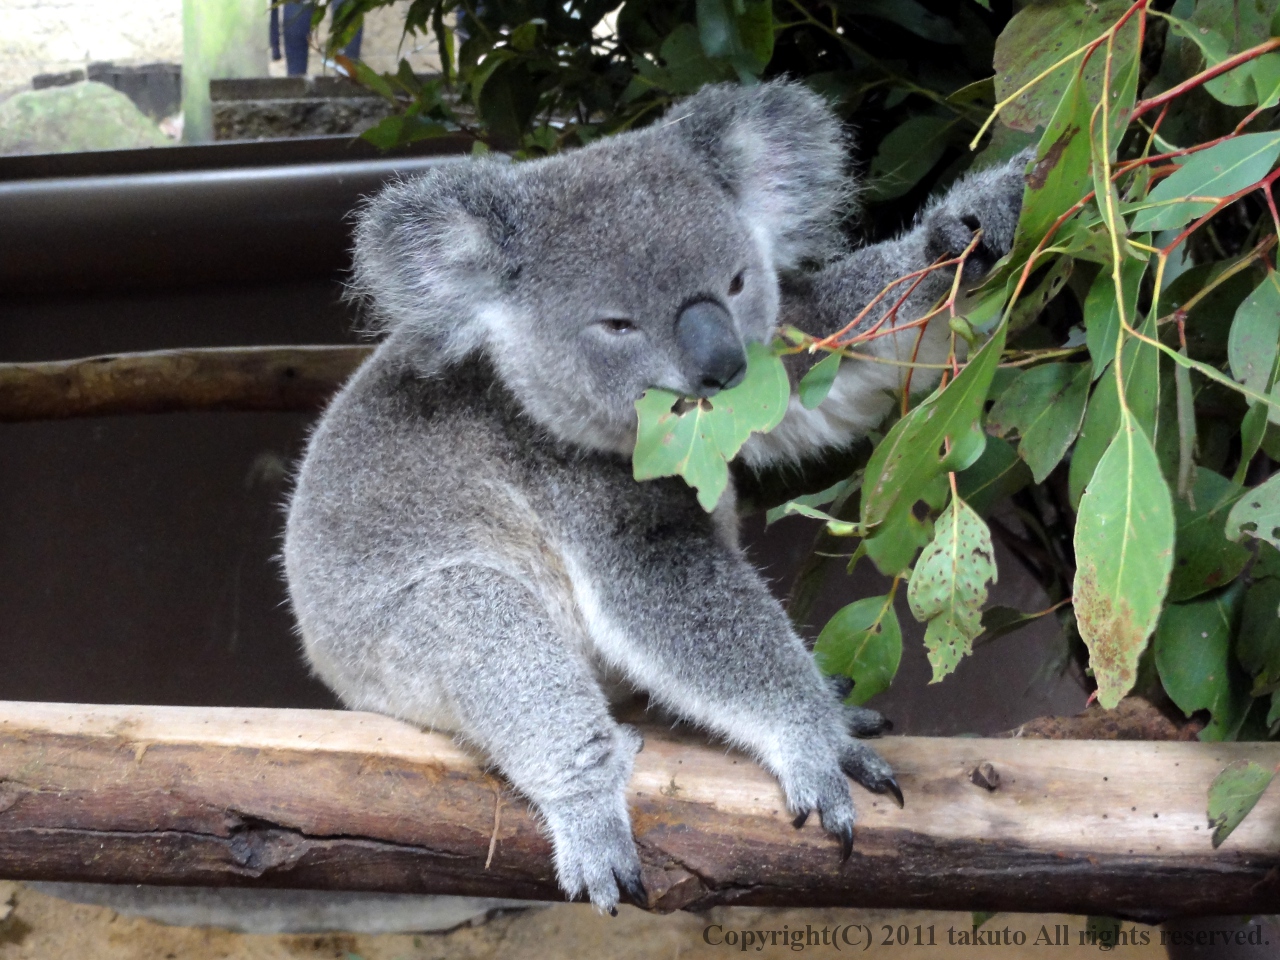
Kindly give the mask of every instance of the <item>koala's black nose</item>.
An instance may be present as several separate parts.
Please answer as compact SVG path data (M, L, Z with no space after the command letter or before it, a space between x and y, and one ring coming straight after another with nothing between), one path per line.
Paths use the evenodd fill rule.
M681 310L675 325L676 339L687 361L696 393L700 396L710 396L722 389L728 389L739 384L745 376L747 364L745 350L727 310L718 303L703 300L690 304Z

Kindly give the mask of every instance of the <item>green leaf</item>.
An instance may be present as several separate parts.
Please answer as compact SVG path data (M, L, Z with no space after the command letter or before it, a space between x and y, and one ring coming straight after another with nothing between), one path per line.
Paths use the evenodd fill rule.
M1214 66L1226 59L1233 53L1227 38L1214 28L1224 21L1218 21L1210 27L1201 17L1198 25L1170 16L1168 20L1171 32L1195 44L1204 58L1206 68ZM1257 96L1257 91L1252 79L1253 63L1247 62L1206 82L1205 89L1219 102L1233 106L1243 106L1255 103Z
M994 59L997 98L1003 100L1070 52L1103 34L1132 5L1126 0L1103 0L1085 4L1077 0L1047 0L1025 6L1011 19L997 40ZM1077 58L1055 70L1037 85L1019 96L1001 115L1002 121L1015 129L1029 131L1048 122L1055 106L1069 86L1080 64ZM1090 60L1085 70L1085 98L1090 103L1097 103L1101 93L1105 51L1099 50ZM1137 51L1137 20L1134 16L1119 33L1113 55L1114 63L1124 63L1134 59Z
M1077 505L1097 465L1119 427L1120 411L1114 371L1100 378L1091 397L1069 467L1068 487L1071 504ZM1154 435L1160 407L1159 353L1156 348L1130 336L1122 351L1122 373L1125 384L1125 400L1140 427L1150 436ZM1154 310L1138 329L1150 338L1157 334Z
M1256 579L1245 595L1236 642L1236 656L1241 665L1253 679L1252 695L1261 696L1280 690L1280 580L1269 578ZM1259 569L1255 564L1252 573L1257 578Z
M1027 174L1022 209L1017 227L1010 261L1016 263L1025 260L1054 223L1092 189L1089 132L1091 105L1083 80L1077 75L1073 75L1037 148L1036 159Z
M929 114L918 114L909 118L883 138L871 163L866 188L863 195L868 201L881 201L898 197L907 193L929 172L942 156L947 146L946 134L954 123L950 120Z
M1098 700L1106 709L1114 708L1135 682L1138 659L1157 622L1166 593L1172 562L1174 535L1174 520L1171 496L1150 441L1127 409L1121 409L1119 430L1096 468L1081 500L1074 538L1077 566L1073 595L1078 628L1089 650L1090 662L1098 683Z
M703 50L710 57L726 57L735 52L735 26L730 9L725 0L697 0L696 4L698 31Z
M1061 460L1077 435L1084 417L1090 382L1090 370L1087 364L1052 363L1033 367L1023 372L1001 396L989 413L987 419L988 430L1003 438L1015 430L1020 438L1018 454L1031 468L1035 482L1042 483Z
M1226 522L1226 537L1233 541L1240 541L1245 534L1268 543L1273 547L1280 549L1280 472L1262 484L1246 492L1231 509Z
M1032 480L1030 469L1018 455L1011 444L997 437L989 437L982 455L972 466L957 474L957 485L960 496L981 516L987 516L997 504L1030 484Z
M1272 107L1280 103L1280 53L1269 53L1252 62L1252 72L1257 104L1263 109Z
M839 353L832 352L807 371L798 384L797 392L801 403L807 410L816 409L826 398L836 378L842 357Z
M740 58L742 65L753 76L759 76L768 65L773 55L775 36L775 28L771 0L747 0L737 23L740 42L743 53Z
M861 484L861 471L859 470L854 476L844 479L821 491L796 497L786 503L769 509L766 513L766 526L790 514L785 508L793 504L817 508L835 502L835 509L839 510L840 504L858 490Z
M679 475L697 490L699 502L708 513L714 509L728 484L728 465L752 432L767 432L778 425L785 413L789 397L789 384L783 362L765 345L753 342L747 345L748 371L741 385L692 403L688 410L676 414L674 408L681 398L667 391L652 389L636 402L638 429L633 461L634 479L643 480Z
M792 500L778 508L781 516L798 515L824 521L828 532L836 536L851 536L858 535L860 529L858 524L838 519L825 512L814 507Z
M1092 361L1092 378L1097 379L1108 364L1114 359L1120 330L1120 320L1114 279L1109 268L1098 273L1087 294L1083 310L1086 330L1086 341ZM1121 285L1124 292L1124 314L1131 326L1136 316L1137 302L1142 280L1148 265L1146 261L1127 259L1121 264Z
M916 564L909 583L907 597L913 616L927 624L925 643L933 670L932 682L938 682L956 669L961 658L971 652L973 640L982 632L981 610L987 599L987 582L996 582L997 574L989 528L983 520L962 500L955 498L935 524L935 536Z
M924 497L928 485L948 471L960 471L972 465L980 456L987 440L978 422L1006 338L1003 325L951 383L933 393L897 423L873 453L866 470L862 504L862 521L868 529L883 525L902 528L915 503ZM899 573L902 567L888 571L882 566L882 572Z
M1268 393L1274 383L1278 348L1280 344L1280 275L1274 270L1269 270L1264 280L1239 306L1231 326L1228 342L1228 356L1233 376L1247 387L1260 393ZM1271 410L1268 418L1280 423L1276 412ZM1251 406L1260 403L1251 400Z
M1226 478L1204 467L1196 469L1190 503L1180 496L1174 503L1176 530L1175 561L1171 576L1168 597L1170 601L1184 601L1231 582L1241 571L1251 556L1250 551L1226 538L1223 531L1226 515L1242 494L1241 488Z
M1157 185L1148 196L1146 203L1165 205L1148 207L1137 212L1133 221L1133 230L1161 230L1181 227L1209 211L1217 201L1249 186L1265 177L1280 154L1280 131L1241 135L1194 154L1173 174ZM1191 196L1213 199L1181 200Z
M1038 318L1049 302L1053 300L1067 283L1074 269L1074 260L1070 257L1057 257L1034 291L1028 294L1025 289L1010 313L1009 324L1010 335L1014 335L1028 326Z
M888 689L898 669L902 652L901 628L890 596L864 598L839 610L824 627L814 647L814 657L825 674L847 676L855 682L849 701L861 705L873 696Z
M1070 502L1077 509L1086 488L1104 454L1114 438L1120 422L1120 411L1117 386L1113 374L1100 378L1087 405L1085 417L1073 452L1068 474L1068 489Z
M1212 845L1216 850L1239 825L1256 804L1271 782L1275 772L1253 761L1237 760L1229 765L1215 778L1208 791L1207 817L1212 831Z
M1209 598L1182 604L1170 604L1161 616L1154 643L1155 661L1163 687L1182 712L1189 716L1199 710L1209 710L1211 719L1199 736L1204 741L1233 740L1251 707L1251 697L1234 664L1231 653L1231 641L1243 594L1242 584L1237 584Z
M925 39L940 44L959 44L965 38L947 18L931 12L914 0L842 0L841 9L847 9L854 17L873 17L895 23Z

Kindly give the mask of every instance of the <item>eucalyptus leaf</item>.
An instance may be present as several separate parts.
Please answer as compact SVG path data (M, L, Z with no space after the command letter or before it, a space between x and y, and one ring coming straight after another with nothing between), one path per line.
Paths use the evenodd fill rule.
M711 398L692 402L687 410L677 413L674 409L681 399L668 391L651 389L636 404L639 423L633 461L634 477L639 480L678 475L696 489L700 505L709 512L715 508L728 484L728 465L752 432L768 432L780 423L789 401L789 384L783 362L763 344L748 344L748 371L742 383Z
M1176 172L1158 184L1149 194L1146 203L1152 205L1137 212L1132 223L1133 230L1160 230L1180 227L1209 211L1218 199L1231 195L1261 180L1271 169L1280 153L1280 132L1266 132L1242 135L1222 142L1190 156ZM1190 197L1206 199L1182 199Z
M1025 6L1011 19L997 40L995 49L996 95L1002 101L1077 48L1103 34L1132 5L1126 0L1103 0L1085 4L1077 0L1046 0ZM1019 95L1002 114L1002 121L1015 129L1029 131L1048 122L1056 105L1067 90L1080 62L1078 57L1056 69L1029 91ZM1101 92L1104 58L1100 55L1094 55L1085 70L1084 96L1088 102L1097 103ZM1137 50L1137 18L1132 18L1119 34L1114 56L1117 63L1134 57Z
M1154 640L1155 661L1163 687L1177 706L1188 716L1200 710L1209 710L1210 720L1200 734L1202 741L1233 740L1250 708L1251 698L1232 656L1232 639L1244 590L1240 583L1228 589L1192 602L1170 604L1161 616Z
M941 44L959 44L965 39L949 19L929 11L916 0L842 0L841 5L847 7L857 16L874 17L898 24L924 39Z
M1114 708L1136 682L1138 658L1157 623L1168 586L1174 543L1174 520L1172 500L1151 442L1128 409L1121 408L1119 429L1097 467L1080 502L1074 538L1077 567L1073 593L1077 626L1090 652L1090 663L1098 683L1098 700L1106 709Z
M1108 364L1114 360L1120 331L1119 301L1113 276L1108 268L1098 273L1087 294L1083 308L1086 331L1086 341L1092 361L1092 377L1096 380ZM1124 294L1123 308L1125 316L1132 325L1136 316L1137 302L1142 280L1148 265L1146 261L1127 259L1121 264L1121 284Z
M1078 74L1073 73L1037 148L1036 157L1026 177L1022 209L1016 230L1011 261L1016 263L1026 259L1056 221L1091 190L1089 130L1091 106L1085 83Z
M933 672L932 682L937 682L956 669L961 658L971 652L973 641L982 631L981 611L987 600L987 584L996 582L997 573L990 533L986 524L964 501L954 498L935 524L935 537L918 559L909 583L907 597L913 616L927 624L925 642Z
M986 440L978 421L1004 344L1005 332L1003 325L949 385L936 391L898 422L875 450L866 469L862 506L862 521L868 529L903 518L924 495L927 485L949 471L960 471L973 464L982 453Z
M859 534L859 526L855 523L838 519L815 507L794 501L790 501L779 508L782 516L793 515L798 515L823 521L828 532L836 536L851 536Z
M1267 393L1273 385L1280 337L1280 274L1270 269L1263 281L1240 305L1232 322L1228 342L1228 356L1233 376L1247 387L1261 393ZM1276 411L1270 411L1269 416L1276 417Z
M1209 787L1207 817L1212 832L1212 846L1217 849L1239 825L1256 804L1271 782L1275 771L1252 761L1237 760L1230 764L1217 776Z
M924 114L912 116L884 137L871 163L864 195L868 201L882 201L905 195L941 158L947 147L946 134L953 124L952 119Z
M1042 483L1061 460L1077 435L1084 417L1090 382L1090 367L1086 364L1053 363L1040 365L1024 371L1002 395L987 415L988 430L1003 438L1015 431L1020 438L1018 454L1030 467L1036 483Z
M836 379L842 357L839 353L832 352L807 371L797 386L797 393L801 403L805 408L811 410L815 409L824 401Z
M1246 535L1266 542L1280 550L1280 472L1260 485L1244 493L1229 512L1226 523L1226 537L1233 541L1239 541Z
M855 683L848 702L863 704L873 696L888 689L898 669L902 652L901 629L890 595L862 599L846 606L836 613L824 627L814 647L814 657L823 673L850 677Z
M1240 664L1253 679L1252 694L1260 697L1280 689L1280 580L1268 577L1255 580L1245 595L1236 640L1236 656Z
M1253 82L1253 63L1247 62L1206 82L1205 89L1219 102L1233 106L1242 106L1254 103L1257 98L1257 89ZM1168 20L1171 31L1191 42L1200 49L1206 68L1215 66L1232 55L1227 38L1210 26L1194 24L1169 15Z
M1168 598L1172 601L1185 601L1231 582L1243 569L1252 554L1246 548L1227 539L1223 532L1226 516L1243 492L1241 488L1226 478L1204 467L1196 470L1190 498L1177 497L1174 503L1176 530L1175 560L1171 576Z
M957 475L958 493L981 516L986 516L1002 501L1030 484L1032 480L1030 469L1008 442L998 437L988 437L983 453L975 463Z

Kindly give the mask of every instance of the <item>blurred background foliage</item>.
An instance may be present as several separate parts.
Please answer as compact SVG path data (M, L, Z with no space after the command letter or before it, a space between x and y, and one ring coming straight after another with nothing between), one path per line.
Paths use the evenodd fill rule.
M351 65L357 79L397 103L398 113L367 133L365 138L388 147L460 129L473 134L481 147L528 157L557 151L658 119L669 104L709 82L737 80L746 84L783 75L801 79L826 96L855 132L852 154L868 185L863 198L869 237L892 233L911 218L923 198L953 180L975 161L967 146L993 105L992 63L995 41L1014 11L1008 0L834 0L567 0L414 0L407 11L406 32L434 34L445 71L440 78L417 78L407 69L380 77L358 63ZM340 7L327 40L335 52L357 28L365 13L391 0L350 0ZM1001 125L978 163L1010 155L1034 137ZM314 12L317 25L327 21L323 2Z

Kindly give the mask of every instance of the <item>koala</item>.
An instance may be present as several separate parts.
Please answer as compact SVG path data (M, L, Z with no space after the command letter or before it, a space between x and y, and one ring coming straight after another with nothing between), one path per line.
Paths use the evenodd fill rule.
M884 729L878 713L844 705L737 542L732 491L707 515L681 478L636 483L630 461L637 426L634 402L651 386L702 398L736 385L745 374L745 343L770 340L782 320L819 335L838 331L889 281L981 239L968 264L976 277L1010 247L1020 206L1025 158L964 180L924 210L916 227L895 240L849 252L838 229L853 195L841 126L821 98L792 82L751 87L711 86L674 107L662 122L564 154L517 164L479 160L447 165L416 179L391 184L362 209L356 230L354 285L385 338L330 405L311 437L289 505L283 563L309 664L346 704L455 734L481 752L533 806L551 838L558 881L564 892L612 912L622 896L646 903L625 792L641 737L612 718L607 690L617 680L648 693L651 701L749 753L776 776L798 825L813 810L850 856L855 815L848 778L875 792L903 796L888 764L860 739ZM900 366L845 361L827 401L811 412L793 401L780 428L750 440L741 456L750 467L795 463L855 441L883 420L904 372ZM950 286L953 274L940 270L915 289L900 318L920 317ZM868 350L909 360L917 330L872 341ZM919 359L935 363L947 355L946 320L925 335ZM937 381L921 370L913 383L923 389Z

